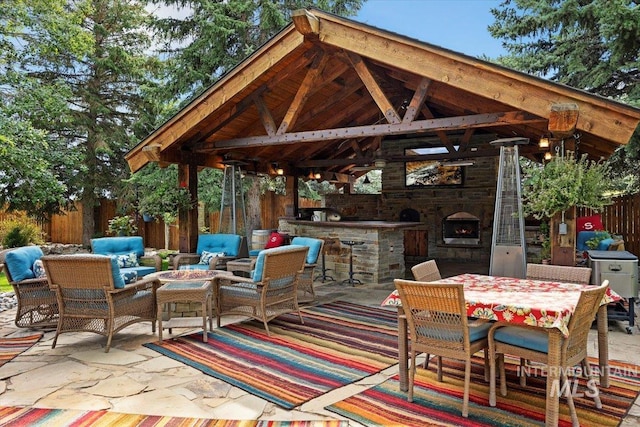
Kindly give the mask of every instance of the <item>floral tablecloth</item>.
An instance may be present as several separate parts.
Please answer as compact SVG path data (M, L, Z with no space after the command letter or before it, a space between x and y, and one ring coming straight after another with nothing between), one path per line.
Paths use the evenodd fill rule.
M568 322L580 296L580 291L593 285L585 285L503 277L468 274L464 274L435 281L438 283L446 283L463 284L468 316L496 321L504 321L548 328L558 328L566 337L568 334ZM382 306L401 306L401 301L396 289L382 302ZM601 304L606 304L621 299L618 295L609 288Z

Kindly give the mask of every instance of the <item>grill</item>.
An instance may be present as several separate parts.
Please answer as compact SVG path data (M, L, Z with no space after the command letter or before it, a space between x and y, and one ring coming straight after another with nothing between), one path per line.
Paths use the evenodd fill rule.
M627 251L588 251L588 264L592 269L591 283L597 285L601 284L603 280L609 280L609 288L624 298L628 298L628 309L619 303L611 307L608 311L608 319L613 320L629 320L629 325L626 332L631 333L635 318L634 310L635 300L638 296L639 285L638 282L638 257Z

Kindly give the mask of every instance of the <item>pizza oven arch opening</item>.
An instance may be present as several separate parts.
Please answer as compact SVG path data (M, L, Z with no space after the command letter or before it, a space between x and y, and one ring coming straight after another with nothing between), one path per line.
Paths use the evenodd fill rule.
M455 245L480 245L480 219L477 217L467 212L456 212L444 218L442 223L443 237L444 244Z

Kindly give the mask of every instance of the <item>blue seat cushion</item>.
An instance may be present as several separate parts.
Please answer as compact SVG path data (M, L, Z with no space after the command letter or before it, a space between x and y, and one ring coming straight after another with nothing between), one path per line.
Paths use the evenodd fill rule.
M298 245L288 245L284 246L261 250L257 258L252 277L253 282L259 282L262 280L262 276L264 265L264 259L266 254L274 253L275 252L286 251L292 248L300 248L305 247Z
M294 245L306 246L310 249L307 254L306 263L309 264L316 264L319 256L323 241L319 239L307 237L297 236L292 239L291 244Z
M249 256L252 257L257 257L259 254L263 249L253 249L249 251Z
M430 337L437 337L440 339L452 341L458 341L462 340L462 334L446 329L442 330L433 328L418 327L418 334ZM487 337L489 330L492 325L490 322L486 322L478 325L479 326L469 326L469 337L470 343Z
M229 234L218 233L214 234L199 234L197 247L196 251L198 255L201 255L203 251L218 253L224 253L229 257L238 257L239 255L242 238L242 236L234 234Z
M548 353L548 335L545 331L540 331L524 328L510 326L507 326L496 329L494 336L494 340L500 342L532 350L543 353Z
M156 271L155 267L147 266L143 266L141 265L136 267L120 268L121 273L126 273L135 272L138 278L139 277L143 277Z
M5 256L5 264L10 274L13 281L17 282L28 279L32 279L36 277L33 268L35 261L41 258L43 255L41 248L37 246L25 246L9 251Z
M124 237L112 237L96 238L91 240L92 253L96 254L107 255L127 255L133 252L135 252L138 258L144 255L144 246L142 236L126 236Z

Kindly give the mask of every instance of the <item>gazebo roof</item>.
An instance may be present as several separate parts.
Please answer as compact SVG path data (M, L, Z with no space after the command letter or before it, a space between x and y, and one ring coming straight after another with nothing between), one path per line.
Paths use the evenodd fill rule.
M580 141L579 150L594 158L607 157L620 145L627 144L640 121L640 110L630 106L393 33L314 9L296 11L289 25L142 141L127 154L126 159L134 173L149 162L195 164L199 166L220 167L227 160L243 161L247 170L272 173L276 161L289 175L302 174L309 170L351 173L354 166L367 166L380 159L381 141L427 139L447 148L450 152L421 158L458 159L499 154L486 142L478 143L471 137L485 133L499 138L522 137L534 141L553 130L553 137ZM534 143L521 147L520 152L532 158L539 158L543 152ZM398 157L383 160L402 161L408 158Z

